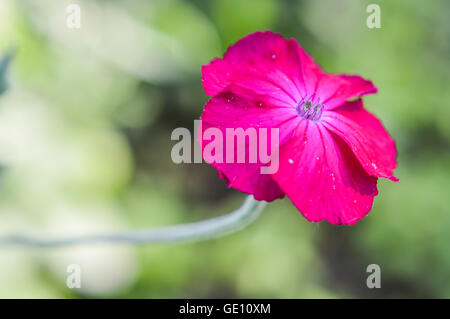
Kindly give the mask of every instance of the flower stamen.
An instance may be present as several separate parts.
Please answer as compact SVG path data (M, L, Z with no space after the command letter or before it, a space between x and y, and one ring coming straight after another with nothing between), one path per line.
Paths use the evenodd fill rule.
M323 104L314 104L309 100L302 100L302 101L298 103L296 108L299 115L304 118L310 120L314 121L318 121L320 119L323 112Z

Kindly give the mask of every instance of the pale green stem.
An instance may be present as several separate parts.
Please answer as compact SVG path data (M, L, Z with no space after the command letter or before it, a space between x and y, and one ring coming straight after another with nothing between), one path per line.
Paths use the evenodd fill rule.
M241 230L258 218L266 203L262 201L256 201L252 196L248 196L242 206L238 209L226 215L197 222L164 227L133 230L122 233L97 235L67 237L63 238L41 238L18 234L0 237L0 247L20 246L25 247L59 247L86 244L113 244L120 243L124 244L145 243L188 242L197 241L219 237Z

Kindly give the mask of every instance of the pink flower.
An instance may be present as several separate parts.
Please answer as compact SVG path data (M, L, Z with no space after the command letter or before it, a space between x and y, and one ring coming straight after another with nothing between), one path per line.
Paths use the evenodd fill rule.
M213 96L206 104L201 118L203 133L209 126L221 129L232 128L262 127L279 129L279 167L276 173L268 175L260 174L261 163L212 163L229 186L253 195L258 200L270 201L287 195L308 221L317 222L324 219L333 224L354 224L371 210L373 199L377 194L377 178L382 177L397 181L393 174L396 164L396 145L379 120L364 109L360 96L378 92L372 82L355 75L326 74L294 39L286 40L280 35L267 31L248 35L229 48L223 59L216 58L202 68L202 83L206 94ZM203 149L208 141L203 141Z

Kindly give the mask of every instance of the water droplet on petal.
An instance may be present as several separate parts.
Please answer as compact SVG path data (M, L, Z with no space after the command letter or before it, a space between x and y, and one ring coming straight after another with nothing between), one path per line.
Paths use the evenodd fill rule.
M292 164L295 162L291 159L288 159L288 161L291 165Z
M375 163L371 163L371 166L376 170L377 169L377 165Z
M277 56L276 55L274 52L271 56L272 59L275 60Z

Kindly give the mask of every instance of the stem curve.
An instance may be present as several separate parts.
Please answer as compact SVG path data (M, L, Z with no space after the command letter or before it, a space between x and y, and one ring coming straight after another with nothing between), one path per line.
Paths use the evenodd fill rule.
M13 246L45 248L56 247L62 247L87 244L117 244L154 243L177 242L191 242L198 241L220 237L241 230L257 219L267 202L255 200L250 194L241 207L234 211L225 215L197 222L190 223L171 226L133 230L121 233L66 237L67 238L41 238L18 234L0 237L0 247Z

